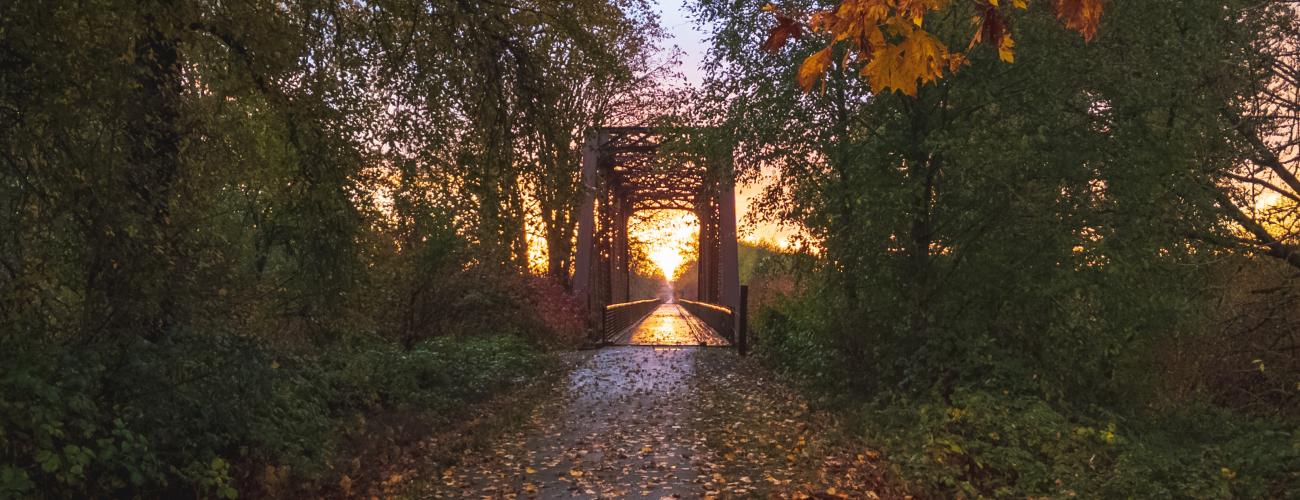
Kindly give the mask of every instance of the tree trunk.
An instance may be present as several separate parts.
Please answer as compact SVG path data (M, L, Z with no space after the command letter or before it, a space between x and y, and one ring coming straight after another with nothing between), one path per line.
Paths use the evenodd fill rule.
M88 239L87 298L82 332L92 336L100 332L138 331L147 338L156 339L172 326L174 303L170 286L177 250L168 233L171 222L170 199L179 169L179 148L181 137L179 126L181 89L178 42L158 17L167 11L146 14L146 30L133 47L136 90L124 123L127 140L125 173L109 168L109 184L121 188L122 199L113 200L99 192L99 199L90 201L92 223Z

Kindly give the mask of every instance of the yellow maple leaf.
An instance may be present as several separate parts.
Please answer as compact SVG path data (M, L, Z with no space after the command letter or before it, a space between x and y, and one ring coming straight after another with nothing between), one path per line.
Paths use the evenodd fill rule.
M832 50L832 46L828 46L805 59L798 71L797 78L797 82L804 91L809 91L817 81L819 81L827 70L831 61Z
M867 77L870 84L878 92L893 89L908 95L915 95L915 79L908 80L903 73L903 67L905 63L902 59L902 49L897 45L887 45L874 50L870 60L861 73Z
M1010 34L1004 35L999 43L998 51L1000 60L1007 63L1014 63L1015 61L1014 49L1015 43Z
M950 59L946 46L923 30L913 30L898 44L884 46L874 51L870 61L861 71L877 92L894 90L910 96L916 96L918 81L922 84L931 82L941 77L944 68L949 66Z

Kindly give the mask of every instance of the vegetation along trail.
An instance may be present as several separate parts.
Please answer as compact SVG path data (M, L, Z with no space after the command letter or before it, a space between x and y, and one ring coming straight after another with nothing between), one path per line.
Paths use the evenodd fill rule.
M0 498L258 499L375 498L1039 498L1300 499L1300 0L150 0L26 1L0 1Z

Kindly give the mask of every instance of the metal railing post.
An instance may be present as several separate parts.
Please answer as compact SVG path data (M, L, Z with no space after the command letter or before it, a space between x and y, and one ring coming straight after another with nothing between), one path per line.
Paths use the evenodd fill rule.
M737 323L737 343L738 353L742 356L747 355L748 351L748 327L747 329L748 295L749 289L748 285L741 285L739 291L739 299Z

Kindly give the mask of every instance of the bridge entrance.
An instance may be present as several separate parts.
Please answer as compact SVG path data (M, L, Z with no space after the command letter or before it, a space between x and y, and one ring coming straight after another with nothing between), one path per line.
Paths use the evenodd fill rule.
M630 302L631 268L628 233L629 215L641 210L686 210L694 213L699 222L697 265L698 277L697 301L678 300L679 307L701 320L729 342L736 327L735 313L740 301L734 181L731 150L707 143L707 138L696 129L662 131L646 127L604 127L589 134L584 144L582 165L583 197L579 212L575 269L572 285L575 296L586 308L590 322L597 325L603 342L660 308L657 300Z

